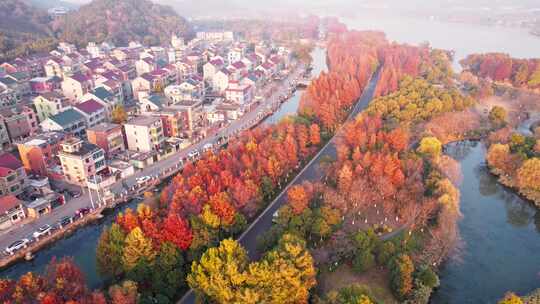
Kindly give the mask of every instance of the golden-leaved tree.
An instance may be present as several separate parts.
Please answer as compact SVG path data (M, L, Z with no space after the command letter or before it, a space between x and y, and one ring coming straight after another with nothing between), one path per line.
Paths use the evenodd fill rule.
M315 277L316 273L313 259L308 251L304 240L296 236L285 234L280 240L276 248L270 252L258 262L249 263L246 251L236 241L228 239L221 242L219 247L208 249L203 255L200 261L193 263L191 273L188 277L188 283L198 294L213 302L220 303L307 303L309 296L309 291L316 283Z
M138 262L142 259L146 259L147 262L152 262L156 255L156 251L153 249L151 240L145 236L140 228L136 227L128 234L125 240L125 246L123 252L122 261L124 268L126 271L130 270L137 265Z

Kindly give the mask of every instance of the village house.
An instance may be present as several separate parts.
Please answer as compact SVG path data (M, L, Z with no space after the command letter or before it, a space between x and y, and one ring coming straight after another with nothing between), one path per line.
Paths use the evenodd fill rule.
M100 173L101 170L106 170L105 151L94 144L89 143L75 137L73 137L64 141L61 145L62 148L59 152L59 156L66 182L85 187L87 182L90 177Z
M162 148L165 140L162 123L160 117L145 116L141 116L132 119L124 125L125 135L128 149L132 151L143 152L157 151Z
M27 185L27 176L23 164L14 156L10 153L4 153L0 155L0 196L5 195L17 195L21 193Z
M72 108L83 115L86 121L86 127L92 127L101 123L105 121L107 116L106 112L105 107L98 102L92 99L77 104Z
M17 146L22 163L25 169L30 173L41 176L47 176L57 180L51 169L56 165L55 158L60 148L60 142L64 140L67 135L61 132L48 132L39 134L18 143Z
M69 108L69 109L47 118L40 123L42 130L47 131L60 131L72 134L72 135L80 137L85 137L86 120L84 116L77 111L73 109Z
M46 92L48 93L43 93L33 99L33 103L36 110L37 115L39 122L43 122L44 120L65 110L69 105L65 97L57 92Z
M16 196L12 195L6 195L0 197L0 230L4 230L9 228L18 223L22 220L26 218L25 209L21 200L19 200Z
M62 91L64 95L70 100L75 101L81 98L85 94L92 90L94 86L91 78L82 74L78 73L68 77L64 78L64 80L61 85Z
M116 154L120 152L125 150L124 139L122 131L122 126L117 124L109 123L103 123L87 129L87 137L89 142L98 146L103 149L105 153L107 158L110 158Z

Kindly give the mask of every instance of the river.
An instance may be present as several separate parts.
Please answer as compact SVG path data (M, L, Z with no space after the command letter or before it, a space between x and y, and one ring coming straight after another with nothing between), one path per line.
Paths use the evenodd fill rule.
M431 302L437 304L494 303L510 290L520 294L525 294L540 286L540 210L521 198L512 191L498 184L496 177L490 174L484 163L485 148L482 143L465 141L449 144L445 149L447 154L460 161L463 177L460 188L461 198L460 208L464 218L459 223L463 247L457 257L449 260L441 270L441 286L434 294Z
M52 258L73 257L75 263L79 266L91 288L99 288L103 285L103 281L97 272L95 255L97 243L102 230L110 225L118 213L128 208L135 209L139 201L133 199L132 201L115 210L114 212L110 212L98 223L81 228L71 235L63 239L52 244L36 253L35 259L31 262L20 262L0 271L0 278L8 278L16 279L29 271L42 273L47 264ZM291 114L295 114L298 108L302 90L297 90L291 98L284 102L278 110L267 118L263 123L274 123ZM313 60L313 68L312 75L316 76L321 72L327 70L325 49L316 47L311 53Z

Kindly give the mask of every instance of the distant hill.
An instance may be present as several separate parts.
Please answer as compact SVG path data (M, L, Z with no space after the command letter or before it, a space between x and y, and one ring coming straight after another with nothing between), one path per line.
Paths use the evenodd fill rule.
M48 51L54 47L58 41L64 41L84 46L90 41L99 42L108 41L120 45L125 45L132 40L137 40L149 45L167 44L172 33L187 35L191 34L191 28L187 20L180 16L171 8L167 6L156 4L149 0L95 0L75 10L71 11L65 16L52 20L48 15L46 9L37 7L30 3L43 1L42 5L50 5L63 2L58 0L0 0L0 62L12 59L19 56L42 51Z
M21 0L0 0L0 62L29 52L47 50L52 43L52 32L48 26L49 18L46 11L38 9Z
M29 4L38 8L45 9L47 9L57 7L63 7L69 9L75 9L79 7L80 6L79 4L67 1L59 0L27 0Z
M84 45L89 41L101 42L108 41L118 44L126 44L132 40L137 40L149 45L164 44L169 41L172 33L186 34L190 32L190 26L186 20L178 15L173 9L167 6L156 4L148 0L95 0L90 3L82 6L76 11L71 12L67 15L52 22L51 26L58 39L80 45Z

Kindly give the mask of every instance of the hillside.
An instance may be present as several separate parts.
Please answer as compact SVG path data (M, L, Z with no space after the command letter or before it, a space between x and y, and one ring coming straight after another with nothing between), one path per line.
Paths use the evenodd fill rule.
M187 21L175 13L173 9L167 6L156 4L148 0L95 0L90 3L82 6L76 11L72 12L65 17L57 20L51 24L55 34L59 39L80 45L84 45L89 41L101 42L108 41L118 44L126 44L132 40L138 40L148 45L161 44L168 42L172 33L178 33L185 34L191 30Z
M137 40L148 45L164 44L168 42L172 33L187 34L191 31L190 24L170 7L153 3L149 0L95 0L69 13L64 17L52 21L46 11L27 3L33 3L38 0L0 0L0 63L17 57L37 52L48 51L55 47L57 41L64 41L84 46L91 41L100 42L109 41L119 45L125 45L132 40Z
M0 62L6 59L21 55L29 51L39 51L47 49L51 42L50 38L52 34L47 24L50 21L46 12L29 5L25 1L19 0L2 0L0 3Z

